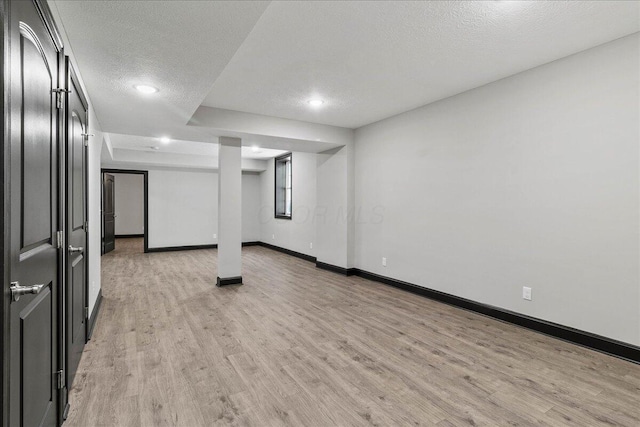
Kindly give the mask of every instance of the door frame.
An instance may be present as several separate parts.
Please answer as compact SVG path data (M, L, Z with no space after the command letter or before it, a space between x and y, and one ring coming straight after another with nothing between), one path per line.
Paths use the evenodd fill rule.
M148 253L149 249L148 242L149 238L148 219L148 171L144 170L114 169L115 168L101 168L101 217L101 238L103 238L103 234L104 220L102 214L104 207L104 202L103 198L104 190L104 173L115 174L124 174L143 175L143 188L144 194L143 198L144 220L144 253Z
M68 226L69 222L69 217L72 213L67 209L69 200L72 196L69 191L68 184L69 165L70 154L68 150L69 144L69 99L71 92L67 92L65 96L63 117L62 156L64 160L61 184L62 204L61 209L63 213L61 220L64 236L63 255L63 277L61 291L62 304L64 308L61 312L61 348L60 352L64 368L65 383L61 389L60 410L60 425L65 420L69 409L68 396L72 385L68 381L69 377L68 360L70 341L68 334L68 287L70 283L68 275L67 264L69 254L66 249L71 231ZM90 282L89 271L90 242L89 229L89 159L88 155L90 107L74 66L69 56L64 56L63 65L63 73L61 77L64 82L64 88L70 91L76 91L86 112L84 117L85 131L84 167L84 185L83 189L84 197L85 236L84 257L84 275L85 281L83 306L88 310L89 304L89 286ZM89 316L85 312L85 345L90 338Z
M90 196L89 191L89 152L88 148L89 138L89 134L85 140L84 163L85 161L84 179L85 183L84 190L85 201L84 205L85 215L85 224L87 224L85 231L85 242L84 255L86 259L85 266L85 307L89 307L89 259L90 253L89 216L89 200ZM90 119L90 107L87 99L81 87L80 81L70 58L66 55L65 60L65 77L67 89L72 90L73 80L77 85L81 90L77 93L86 109L85 126L85 133L89 133ZM64 120L65 124L65 135L64 139L65 143L65 170L68 165L67 139L68 137L67 127L68 121L68 109L65 108L65 116ZM69 231L67 228L69 212L65 212L64 224L65 236L65 244L66 244ZM85 343L89 342L89 327L87 318L86 327L86 335ZM67 183L65 178L65 210L69 195L67 192ZM69 96L69 93L67 93L66 100ZM65 100L65 107L68 105ZM66 257L65 259L65 268L66 266Z
M2 102L3 118L0 124L2 135L2 148L0 155L2 159L0 168L0 196L2 200L2 206L3 214L0 223L2 230L2 239L0 243L0 252L2 259L0 270L2 277L2 303L0 307L0 333L2 337L2 367L0 371L2 403L0 410L0 424L4 426L8 425L9 385L10 334L9 327L9 306L10 300L8 286L10 281L8 268L4 268L9 265L9 239L10 233L9 226L10 222L9 209L9 151L9 120L6 113L10 110L10 98L6 90L10 87L9 73L3 71L3 78L0 82L0 89L3 98ZM7 69L9 65L8 39L9 35L7 21L9 17L9 0L2 0L0 7L0 24L2 32L2 41L0 45L1 52L0 65L3 70Z

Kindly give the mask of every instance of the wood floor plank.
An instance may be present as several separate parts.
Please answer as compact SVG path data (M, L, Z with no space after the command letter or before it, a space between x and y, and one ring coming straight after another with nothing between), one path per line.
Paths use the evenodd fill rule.
M118 239L114 251L102 257L102 288L104 299L92 340L86 346L70 396L71 406L66 426L97 426L353 426L478 426L527 425L552 426L640 426L640 366L603 354L358 277L346 277L318 269L311 263L258 246L243 248L243 286L216 287L216 249L144 254L141 239Z

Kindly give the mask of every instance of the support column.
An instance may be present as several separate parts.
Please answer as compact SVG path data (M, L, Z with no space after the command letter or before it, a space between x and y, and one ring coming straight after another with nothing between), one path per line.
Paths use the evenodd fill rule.
M240 138L220 137L219 142L218 208L218 269L217 286L236 284L242 284L241 269L241 260L242 238L241 233L242 207L241 184L242 180L241 171L241 142Z

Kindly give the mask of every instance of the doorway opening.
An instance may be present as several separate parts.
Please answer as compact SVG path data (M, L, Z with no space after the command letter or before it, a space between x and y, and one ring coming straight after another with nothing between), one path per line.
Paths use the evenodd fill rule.
M111 169L102 168L102 255L115 250L119 253L148 253L148 171L139 170Z

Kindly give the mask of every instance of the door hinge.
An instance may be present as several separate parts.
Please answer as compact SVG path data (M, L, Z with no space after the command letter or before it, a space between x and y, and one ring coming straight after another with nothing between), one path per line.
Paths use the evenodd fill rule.
M88 147L89 139L89 137L93 137L94 135L95 134L84 133L80 134L84 137L84 146L87 147Z
M52 93L56 93L56 105L59 110L62 106L62 94L67 93L71 93L71 90L60 88L55 88L57 89L52 89Z
M88 232L89 228L89 223L90 222L86 221L85 220L84 227L85 232Z
M94 134L84 133L80 134L84 137L84 146L87 147L88 147L88 143L89 137L91 137L95 136Z
M55 244L57 249L59 249L63 247L63 231L57 231L56 234L56 242Z
M55 372L55 381L57 385L57 389L61 389L65 386L64 381L64 372L63 370L59 370Z
M85 312L85 319L89 319L89 308L87 307L86 306L84 310Z

